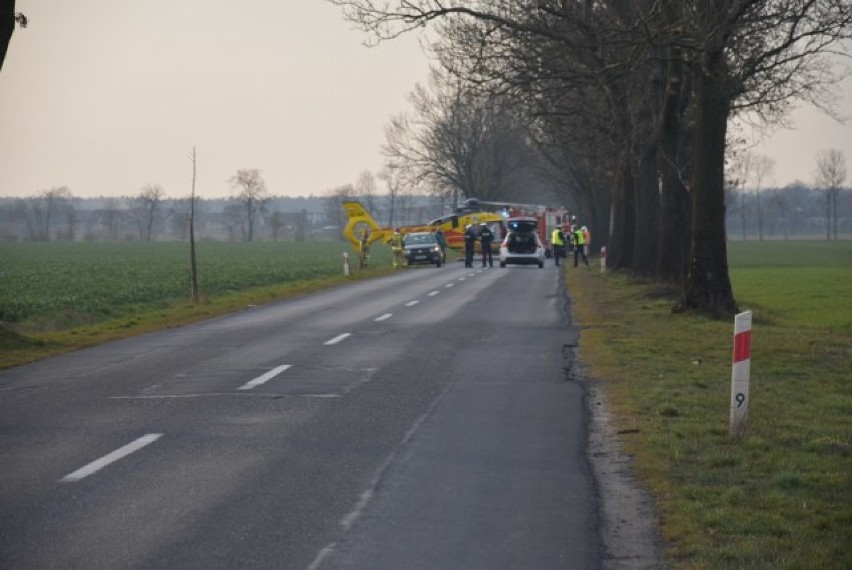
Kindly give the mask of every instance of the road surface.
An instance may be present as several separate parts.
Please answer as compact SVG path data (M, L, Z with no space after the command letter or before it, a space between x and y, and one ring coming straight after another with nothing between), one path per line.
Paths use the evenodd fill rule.
M577 336L566 318L558 271L551 267L465 268L452 263L444 268L422 267L174 329L107 344L0 372L0 568L197 568L392 569L601 568L604 557L595 488L585 451L586 420L581 386L565 375L565 354Z

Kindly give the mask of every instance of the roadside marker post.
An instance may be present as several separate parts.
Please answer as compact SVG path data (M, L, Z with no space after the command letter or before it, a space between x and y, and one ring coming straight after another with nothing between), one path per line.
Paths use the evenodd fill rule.
M347 252L343 252L343 266L344 276L349 276L350 274L349 259L349 253Z
M602 246L600 252L600 261L601 273L605 273L606 271L606 246Z
M730 408L730 438L744 438L747 432L750 376L751 346L752 312L746 311L735 316L733 356L732 361L731 399Z

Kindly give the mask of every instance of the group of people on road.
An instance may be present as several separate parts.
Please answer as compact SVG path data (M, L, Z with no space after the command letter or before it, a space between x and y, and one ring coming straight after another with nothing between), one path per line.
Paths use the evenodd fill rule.
M573 266L578 268L580 259L589 268L588 258L591 235L586 225L566 224L554 228L551 234L551 243L555 265L559 267L560 259L567 258L568 253L573 253ZM470 223L466 226L464 234L465 258L465 267L472 268L476 242L479 241L482 254L482 267L493 267L493 254L492 247L495 237L493 230L483 221L478 227ZM396 227L387 242L393 252L393 268L404 266L405 237L400 227ZM366 269L369 253L369 232L362 230L360 237L360 267ZM432 228L442 252L446 255L446 238L441 228Z
M560 258L567 258L567 252L573 252L573 263L574 267L578 267L580 258L586 266L589 267L588 256L591 239L591 234L587 227L575 224L564 227L557 227L553 229L551 236L551 243L553 250L553 254L556 266L558 266Z
M479 240L482 254L482 267L486 267L486 263L489 267L493 267L493 254L492 247L495 237L493 230L484 222L480 222L478 228L472 224L468 224L465 229L464 237L465 253L465 267L472 268L476 241Z

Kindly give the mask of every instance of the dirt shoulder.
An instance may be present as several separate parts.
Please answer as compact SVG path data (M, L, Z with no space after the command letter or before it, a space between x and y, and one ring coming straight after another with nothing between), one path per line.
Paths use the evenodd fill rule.
M583 379L589 423L588 432L588 457L595 478L600 507L600 530L607 553L603 566L606 570L666 569L662 556L661 542L658 529L658 520L653 499L633 478L630 458L622 452L618 434L607 409L605 393L600 381L592 379Z

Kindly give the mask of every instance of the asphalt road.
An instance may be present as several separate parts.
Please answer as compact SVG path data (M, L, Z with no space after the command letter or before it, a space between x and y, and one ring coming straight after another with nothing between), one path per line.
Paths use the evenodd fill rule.
M481 269L452 264L442 268L424 267L230 315L194 325L99 346L0 373L0 569L88 568L500 569L600 568L604 554L598 531L596 494L585 452L585 414L580 385L565 379L563 350L577 338L563 312L565 300L553 265Z

